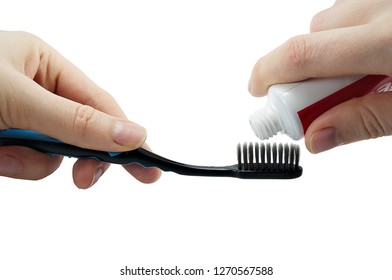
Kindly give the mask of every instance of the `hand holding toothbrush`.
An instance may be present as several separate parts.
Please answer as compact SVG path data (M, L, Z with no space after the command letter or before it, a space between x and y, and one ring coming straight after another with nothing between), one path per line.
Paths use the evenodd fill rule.
M271 85L276 84L293 82L318 77L334 77L357 74L364 75L374 74L392 76L392 30L390 26L392 19L392 0L386 0L374 2L363 0L338 0L332 7L321 12L314 16L310 28L310 33L292 38L282 45L265 56L259 59L254 68L249 83L249 90L253 96L264 96ZM316 119L309 127L305 136L305 142L310 152L317 153L330 149L340 145L377 137L392 135L392 94L378 93L367 95L347 101L331 109Z
M92 82L89 78L46 43L31 34L20 32L10 32L0 31L0 129L17 128L34 130L60 140L64 142L85 148L117 152L129 150L145 146L146 130L142 127L128 120L117 103L109 94ZM0 147L0 176L6 176L16 178L37 180L49 175L57 169L61 163L63 157L47 155L25 147ZM73 169L74 184L80 188L87 188L93 185L110 165L91 159L83 159L76 162ZM155 168L146 168L132 164L123 167L131 174L142 182L149 183L156 181L160 175L160 171Z

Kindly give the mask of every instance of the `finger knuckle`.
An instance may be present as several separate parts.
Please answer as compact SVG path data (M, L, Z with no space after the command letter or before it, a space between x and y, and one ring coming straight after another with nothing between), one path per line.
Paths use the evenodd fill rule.
M288 66L296 70L299 70L303 68L309 63L310 57L310 53L309 40L307 36L303 35L299 35L288 40L286 45L287 47L285 54L286 52L288 62Z
M360 115L362 122L361 122L363 125L361 129L362 135L363 133L363 138L367 139L371 139L376 138L383 136L388 135L388 129L385 127L383 122L379 115L380 114L375 113L374 109L370 106L363 104L360 111Z
M92 107L87 105L83 105L81 104L76 107L74 116L73 125L73 130L77 133L83 135L87 133L88 129L93 121L93 117L95 113L96 110Z

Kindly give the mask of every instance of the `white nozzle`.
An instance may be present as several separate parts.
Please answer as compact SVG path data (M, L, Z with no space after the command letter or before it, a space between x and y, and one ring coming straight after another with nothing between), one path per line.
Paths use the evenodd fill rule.
M282 131L282 126L280 118L276 111L270 107L266 107L258 110L251 114L249 119L251 127L258 138L262 139L267 139L275 135L280 131Z

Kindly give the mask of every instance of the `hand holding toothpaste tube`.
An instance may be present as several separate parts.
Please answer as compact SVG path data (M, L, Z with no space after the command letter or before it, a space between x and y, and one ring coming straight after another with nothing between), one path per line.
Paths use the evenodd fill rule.
M310 78L323 77L335 77L351 75L381 75L392 76L392 32L389 26L392 19L392 1L386 0L375 3L364 0L337 0L334 6L315 15L311 23L311 33L294 37L259 60L254 67L249 84L249 90L253 96L264 96L271 85L294 82ZM305 134L305 141L309 150L314 153L322 152L340 145L377 137L392 135L392 95L384 93L392 90L392 86L388 90L385 85L382 93L371 94L350 100L336 106L323 114L311 123Z
M110 95L100 88L78 69L51 47L41 40L30 34L22 32L10 32L0 31L0 129L14 128L29 129L54 137L64 142L85 148L117 152L129 150L145 145L146 133L144 128L132 122L128 121L120 107ZM24 147L0 147L0 176L5 176L24 179L40 179L54 172L60 165L62 157L46 155ZM73 178L76 185L80 188L87 188L94 184L110 165L91 159L85 159L76 161L73 170ZM126 165L125 169L140 181L147 183L153 182L159 178L160 170L153 168L146 169L138 165Z

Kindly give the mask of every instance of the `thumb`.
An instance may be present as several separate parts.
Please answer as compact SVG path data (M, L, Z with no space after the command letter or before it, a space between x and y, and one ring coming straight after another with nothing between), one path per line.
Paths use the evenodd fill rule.
M82 104L54 94L48 91L27 77L21 74L17 75L16 79L17 83L12 83L19 88L13 90L12 94L6 94L7 100L1 104L1 117L4 124L1 126L34 130L73 145L85 148L109 151L122 151L134 149L140 147L144 142L146 138L146 130L137 124L129 121L125 118L115 117L98 110L91 106Z
M392 92L385 92L381 93L374 93L358 98L352 99L337 106L326 112L314 121L309 127L305 136L305 142L309 151L313 153L317 153L325 151L341 145L363 140L385 136L392 135L392 113L391 109L392 103Z

